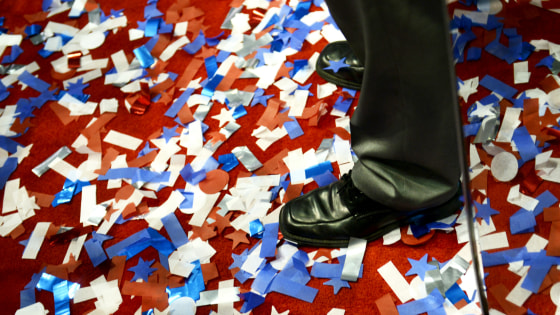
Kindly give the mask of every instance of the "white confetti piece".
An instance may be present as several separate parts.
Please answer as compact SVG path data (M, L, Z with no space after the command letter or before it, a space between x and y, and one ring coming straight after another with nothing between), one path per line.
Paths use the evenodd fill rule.
M22 259L36 259L47 232L51 224L50 222L38 222L35 227L22 254Z
M512 186L508 194L507 201L513 204L521 207L529 211L533 211L535 209L539 202L537 199L528 196L523 194L519 191L520 187L519 183L518 185Z
M143 140L114 130L110 130L103 140L103 141L126 149L135 150L142 144Z
M399 271L395 266L391 260L377 270L388 285L389 285L395 294L399 299L403 303L404 303L412 299L409 289L409 285Z
M504 231L505 232L500 232L492 234L490 234L480 237L480 246L481 250L486 251L496 249L505 248L509 247L509 243L508 241L506 232Z
M87 234L84 234L79 237L72 239L65 255L63 262L63 264L68 263L72 254L73 258L78 261L80 253L82 249L87 236Z
M518 162L516 157L512 154L508 152L501 152L495 156L492 160L491 165L491 172L495 179L501 182L508 182L514 179L518 172Z

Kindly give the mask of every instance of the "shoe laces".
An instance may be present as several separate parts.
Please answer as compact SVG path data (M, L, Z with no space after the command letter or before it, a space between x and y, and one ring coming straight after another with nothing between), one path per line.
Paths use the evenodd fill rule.
M358 206L369 198L354 185L351 176L351 172L343 175L340 180L341 184L340 189L339 187L338 193L348 208L353 214L360 208L362 208Z

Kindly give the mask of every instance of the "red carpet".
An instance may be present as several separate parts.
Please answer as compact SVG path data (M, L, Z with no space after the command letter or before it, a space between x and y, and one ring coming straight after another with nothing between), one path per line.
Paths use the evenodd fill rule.
M314 180L298 185L291 176L260 189L251 175L285 175L295 168L287 157L298 149L307 154L292 161L305 167L332 165L332 174L338 177L345 155L332 153L328 160L318 150L324 139L349 140L344 120L333 114L333 104L352 97L340 88L320 100L318 86L326 83L315 73L297 85L300 95L310 91L295 125L281 106L289 88L272 84L261 93L259 77L278 71L271 84L305 70L307 60L328 43L323 37L314 44L295 36L322 29L330 20L306 28L298 21L310 11L321 14L320 0L284 8L282 1L248 1L235 20L235 31L249 36L268 10L249 7L251 3L264 3L269 11L279 7L278 16L289 17L284 28L269 28L252 38L244 38L245 47L272 34L275 41L256 47L242 58L270 66L252 77L242 76L242 62L215 76L216 67L225 64L224 45L232 30L220 28L231 8L240 8L244 1L151 1L147 4L133 1L86 1L81 17L69 18L70 10L50 16L58 2L43 10L40 2L0 1L0 45L4 45L0 91L0 159L3 194L3 212L0 221L1 276L0 301L6 315L38 301L52 314L118 313L165 311L170 301L168 295L191 296L217 289L226 298L225 280L231 280L243 299L233 304L235 311L257 314L326 314L335 308L350 314L394 313L404 292L394 292L377 270L392 261L409 287L426 286L411 270L411 261L437 261L441 270L461 270L455 264L444 265L463 248L454 229L437 230L429 240L413 246L411 237L384 247L382 239L368 244L360 280L346 283L338 277L319 277L317 267L297 268L308 261L301 252L276 275L272 292L250 291L266 278L263 270L280 265L273 255L261 260L242 255L262 242L260 238L249 236L246 225L238 225L248 211L265 223L274 222L274 213L287 200L318 186ZM521 107L516 136L524 130L545 145L544 152L551 152L551 173L559 156L557 106L531 101L513 102L524 90L530 98L544 97L559 86L550 75L558 67L548 50L530 52L521 42L544 39L552 43L560 42L556 12L511 1L485 27L456 19L452 26L463 35L471 28L473 37L464 43L465 60L456 65L457 77L463 81L478 77L482 84L461 104L466 122L468 109L477 101L484 103L492 93L488 88L489 76L503 83L496 86L502 121L508 107ZM503 263L485 268L490 308L506 314L551 314L557 309L550 297L557 295L559 230L556 221L560 186L536 171L534 155L521 166L515 179L501 183L487 170L473 180L473 198L481 205L487 197L491 208L500 213L490 216L496 229L492 236L504 232L510 246L489 250L483 257L487 263L505 250L523 248L534 234L546 239L541 255L515 252L499 256ZM446 293L447 303L437 293L398 308L403 315L422 311L472 313L470 275L452 278L456 285ZM199 263L187 280L166 270L167 258L181 243L181 231L189 234L189 246L206 243L216 252ZM45 57L44 47L79 36L79 29L90 35L76 44L82 54L107 65L85 69L71 66L89 66L86 59L59 60L65 54L59 50ZM504 299L521 279L504 260L530 266L527 274L536 290L518 307ZM506 198L515 185L526 198L537 198L542 214L527 213ZM528 59L529 83L514 83L513 65L498 57L502 53L513 55L511 62ZM39 177L32 170L65 145L73 152ZM97 6L102 10L101 22L126 20L126 25L88 33L88 15L94 19ZM491 142L520 159L544 148L516 141L519 152L508 142ZM342 268L336 252L301 247L314 260ZM265 148L254 131L272 130L283 125L291 131ZM149 67L117 86L105 82L129 70L144 69L133 62L135 55L143 62L155 61ZM294 49L278 69L265 53L273 46ZM84 235L86 242L78 258L62 264L72 239ZM67 296L75 283L83 287L98 287L84 303ZM482 164L472 166L474 171L492 164L492 148L475 145ZM225 306L210 302L197 308L196 314L230 313ZM86 205L99 211L97 225L83 224ZM238 151L246 147L262 165L253 169ZM64 86L65 80L98 71L100 77ZM131 40L129 30L138 28L160 35ZM186 36L192 44L175 42L180 38L181 22L188 22ZM109 137L117 132L135 137L111 144ZM68 202L53 206L53 200L60 200L74 188L78 189ZM205 147L218 147L215 152L201 150L197 131L203 134ZM35 255L26 242L45 239ZM475 11L477 6L454 3L449 8ZM36 34L60 28L44 43ZM116 112L99 112L114 100L118 103ZM178 177L170 186L156 172ZM176 43L178 48L167 60L165 48ZM136 234L134 246L115 251ZM214 194L215 199L204 210L199 204ZM133 171L133 175L113 175L122 167ZM251 267L258 279L242 279ZM96 170L82 187L75 182ZM204 98L200 95L214 96L214 100L184 105ZM517 90L505 98L504 84ZM201 85L185 91L190 82L199 79ZM129 221L109 224L121 214ZM241 163L230 170L227 158ZM122 51L125 62L119 65L117 52ZM330 170L315 180L329 180ZM204 121L197 130L193 116ZM298 102L287 100L294 113ZM294 297L282 294L281 283ZM472 48L481 48L481 57L477 58ZM432 302L432 309L423 309L423 302ZM277 248L288 248L281 238ZM356 98L351 107L344 117L351 116ZM237 111L229 111L224 98ZM202 228L192 220L201 217ZM206 38L201 47L196 47L202 36ZM189 255L203 255L200 248ZM553 0L544 5L554 10ZM87 111L92 104L97 104L92 113ZM193 187L204 192L191 194ZM249 95L248 104L239 99ZM18 65L27 66L24 74ZM266 229L263 241L269 241ZM297 135L299 125L304 134Z

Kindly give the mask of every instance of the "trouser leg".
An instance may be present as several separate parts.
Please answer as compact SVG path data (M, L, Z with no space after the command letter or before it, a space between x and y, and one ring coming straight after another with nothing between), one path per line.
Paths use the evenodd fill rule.
M366 67L359 102L351 120L352 146L359 159L353 170L352 177L354 184L370 198L399 210L410 210L438 205L452 197L457 190L460 171L458 160L455 114L457 104L454 68L451 58L446 6L444 0L326 0L331 13L357 55Z

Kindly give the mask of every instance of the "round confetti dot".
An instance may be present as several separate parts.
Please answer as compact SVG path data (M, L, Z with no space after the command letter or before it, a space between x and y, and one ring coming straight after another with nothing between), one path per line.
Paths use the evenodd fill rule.
M556 109L560 109L560 88L558 89L556 89L550 92L548 96L549 97L548 102L551 106L552 107Z
M171 303L169 307L169 314L172 315L194 315L196 312L196 305L193 299L189 297L180 297Z
M550 290L550 296L552 301L556 306L560 306L560 282L553 285Z
M491 170L492 174L496 180L503 182L508 182L512 180L517 175L518 169L518 162L515 156L508 152L502 152L495 155L491 163Z
M503 8L503 6L500 0L480 0L477 2L477 6L480 11L486 12L494 15L500 12Z
M404 244L413 246L415 245L419 245L425 243L431 239L435 233L435 230L431 230L430 232L423 236L419 238L414 237L412 234L408 234L408 227L402 227L401 230L401 239Z
M202 191L207 194L214 194L219 192L226 187L229 181L229 174L225 171L220 169L216 169L211 171L206 174L206 179L205 179L199 183L199 186Z
M94 49L99 47L103 44L105 40L105 36L103 32L93 32L84 36L83 36L80 42L81 47L87 49Z

